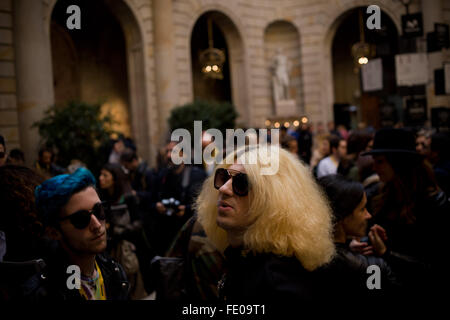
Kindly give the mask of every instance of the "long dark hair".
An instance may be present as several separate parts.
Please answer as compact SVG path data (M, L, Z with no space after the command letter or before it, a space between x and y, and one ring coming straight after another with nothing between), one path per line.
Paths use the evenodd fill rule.
M383 186L380 194L374 197L374 214L377 215L381 212L387 213L387 219L394 220L398 219L409 224L414 223L416 219L415 212L418 203L437 192L438 188L432 168L422 157L415 155L385 154L387 161L392 167L395 173L394 178Z
M353 213L355 209L361 202L364 196L364 189L362 184L343 177L342 175L337 174L335 175L329 175L321 177L318 182L322 187L329 201L336 223Z
M109 194L108 191L100 188L99 189L100 196L103 201L108 201L112 203L118 202L122 196L130 193L132 189L129 181L127 176L120 165L116 164L108 163L102 167L102 170L106 170L112 174L114 183L113 194Z

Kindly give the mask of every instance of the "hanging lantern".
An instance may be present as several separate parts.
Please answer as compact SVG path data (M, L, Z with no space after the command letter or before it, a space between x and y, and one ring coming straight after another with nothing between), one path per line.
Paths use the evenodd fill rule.
M360 42L356 43L352 47L351 52L354 59L355 67L355 72L358 73L361 66L368 63L369 59L375 56L375 46L365 42L363 15L361 10L359 10L359 16L360 38Z
M212 21L208 17L208 39L209 47L205 50L200 53L199 58L202 68L201 70L207 79L208 78L223 80L223 65L226 59L224 51L216 48L214 48L213 39Z

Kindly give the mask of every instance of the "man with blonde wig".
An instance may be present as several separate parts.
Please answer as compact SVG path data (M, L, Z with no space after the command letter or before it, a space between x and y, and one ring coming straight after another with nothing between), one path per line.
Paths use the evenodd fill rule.
M225 301L279 301L294 300L298 303L315 301L323 289L320 278L313 271L332 260L335 250L332 233L332 221L330 209L321 191L310 172L295 156L277 146L254 146L242 148L229 155L222 164L217 166L214 174L206 180L196 203L199 220L203 226L207 235L220 251L224 251L227 262L227 270L219 284L219 293ZM276 171L267 171L267 166L277 168Z

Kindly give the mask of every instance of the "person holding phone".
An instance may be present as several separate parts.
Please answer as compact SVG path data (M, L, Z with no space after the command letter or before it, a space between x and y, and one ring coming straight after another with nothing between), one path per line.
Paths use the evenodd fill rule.
M395 275L384 259L379 258L387 251L382 239L374 245L367 245L365 255L351 250L347 241L353 237L358 238L363 242L379 237L378 232L370 231L369 237L364 237L367 233L368 222L372 217L366 208L367 198L362 184L346 178L341 175L327 175L318 180L328 198L334 217L334 239L337 253L332 262L322 270L329 277L333 290L331 294L337 299L347 300L352 299L361 301L367 298L375 298L387 301L390 296L399 285ZM368 285L367 281L369 276L367 270L372 266L377 266L380 271L379 282ZM379 290L372 290L374 287Z

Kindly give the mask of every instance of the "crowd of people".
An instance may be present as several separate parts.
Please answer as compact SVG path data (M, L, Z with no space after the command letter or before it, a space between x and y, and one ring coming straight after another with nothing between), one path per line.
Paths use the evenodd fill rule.
M383 302L398 295L412 300L435 292L445 274L442 258L446 248L445 231L450 213L450 139L448 134L424 130L384 128L377 131L360 129L348 132L342 125L336 130L330 126L327 132L313 133L305 123L296 131L281 129L279 146L272 142L268 153L278 157L272 158L258 151L258 145L249 144L227 153L225 161L212 168L206 165L174 164L171 155L176 143L172 141L162 148L155 169L149 166L132 143L121 139L114 141L108 159L96 177L81 163L73 163L66 169L55 163L53 149L41 148L35 165L26 168L24 153L18 149L7 151L4 139L0 136L0 195L3 208L0 218L0 298L10 300L105 300L150 299L186 301L294 301L313 302L325 298L343 302L360 299ZM271 175L262 174L263 166L276 160L278 171ZM71 266L78 266L81 277L69 286ZM249 156L257 159L256 163L245 163Z

